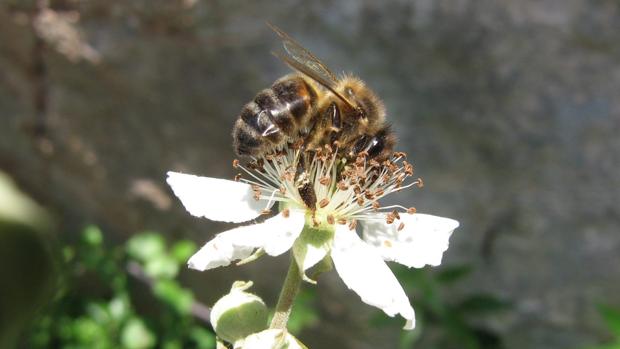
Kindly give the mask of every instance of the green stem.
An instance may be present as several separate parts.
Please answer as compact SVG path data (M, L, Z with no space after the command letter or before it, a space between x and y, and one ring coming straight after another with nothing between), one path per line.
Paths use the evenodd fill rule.
M302 275L293 255L291 261L275 310L275 313L270 326L271 329L285 329L290 315L295 298L299 290L302 279Z

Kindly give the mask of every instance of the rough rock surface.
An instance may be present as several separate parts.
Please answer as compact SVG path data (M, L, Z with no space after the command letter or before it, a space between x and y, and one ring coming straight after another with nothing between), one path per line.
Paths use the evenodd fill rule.
M463 289L494 292L514 301L517 310L493 324L504 336L509 348L576 348L604 335L593 302L620 304L620 208L620 2L611 0L479 1L294 1L263 2L175 0L103 1L53 0L47 8L33 1L2 1L0 7L0 169L9 172L31 195L54 210L64 231L76 230L87 222L96 222L118 237L147 227L206 240L208 234L226 227L190 218L165 186L164 175L168 169L232 178L230 129L238 111L255 93L286 72L286 67L268 54L278 43L264 24L268 20L286 29L335 69L357 73L383 97L400 140L400 149L409 152L427 186L422 190L400 198L424 211L456 218L462 222L447 256L447 263L472 263L477 273ZM396 346L385 337L372 337L341 344L353 348L378 347L377 338L390 348ZM218 271L209 280L226 280L213 291L222 294L234 277ZM277 263L262 261L260 266L243 267L239 273L252 276ZM285 269L264 276L278 282ZM350 295L322 292L326 299ZM352 312L363 306L352 296ZM323 333L336 344L339 333ZM345 288L334 279L334 289ZM258 282L258 287L269 287L267 282Z

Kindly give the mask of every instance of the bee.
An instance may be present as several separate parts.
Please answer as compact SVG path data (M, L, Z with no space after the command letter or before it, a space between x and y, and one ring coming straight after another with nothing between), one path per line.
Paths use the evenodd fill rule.
M351 76L337 77L314 55L277 27L268 24L281 39L285 53L273 53L296 71L275 81L272 86L259 92L252 101L244 106L233 128L233 144L235 152L241 156L263 156L289 143L301 143L307 151L327 145L334 146L351 159L363 152L370 158L374 158L380 161L388 158L392 153L395 142L395 136L386 122L384 105L374 92L368 88L361 79Z

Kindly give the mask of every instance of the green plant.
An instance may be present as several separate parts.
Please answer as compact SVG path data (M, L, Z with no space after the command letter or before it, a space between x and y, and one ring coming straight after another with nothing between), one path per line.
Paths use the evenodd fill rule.
M598 308L599 312L603 319L603 320L611 334L612 334L613 338L610 342L606 344L598 345L587 347L587 349L620 349L620 309L615 308L605 305L599 305Z
M458 300L448 301L442 296L449 287L469 275L471 271L470 266L455 266L443 268L435 272L424 269L410 269L399 267L395 268L395 272L402 281L404 288L411 297L414 306L416 310L417 325L414 331L402 333L400 348L454 348L477 349L492 349L502 348L501 338L491 330L480 325L480 321L474 321L509 309L509 303L492 295L479 293L466 296ZM384 323L383 317L375 317L372 322Z
M111 348L144 349L155 347L169 349L194 348L215 348L215 338L207 323L199 321L209 318L197 310L192 292L182 287L176 280L179 269L196 249L192 242L180 241L168 246L162 235L152 232L141 233L133 237L123 246L110 247L105 245L103 234L98 228L91 226L85 229L78 244L64 247L64 265L63 286L47 310L34 325L27 340L29 347L36 348L56 347L69 349L90 348L106 349ZM144 296L155 298L156 316L139 309Z

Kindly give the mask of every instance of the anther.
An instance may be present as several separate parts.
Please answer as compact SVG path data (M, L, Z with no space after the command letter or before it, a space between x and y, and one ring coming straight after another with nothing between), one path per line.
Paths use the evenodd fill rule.
M338 224L343 225L345 225L347 222L345 218L340 218L337 220Z
M380 163L376 160L375 159L371 159L368 163L370 167L372 167L376 168L380 167Z
M417 182L416 184L418 188L422 188L424 186L424 182L423 182L422 178L419 178L415 181Z
M261 211L261 215L267 215L271 213L271 210L269 209L265 209Z
M349 187L346 184L343 180L342 180L338 182L338 189L343 191L348 190Z
M401 222L398 227L397 230L398 231L404 230L403 229L405 226L406 225L402 222Z
M361 206L364 204L364 198L362 196L358 196L356 200L358 205Z
M411 207L407 209L407 213L409 214L413 214L417 212L416 208L415 207Z
M286 193L286 187L282 186L280 186L279 190L281 194L285 195Z
M237 182L239 182L242 176L242 175L243 174L239 173L235 175L234 180Z
M325 207L329 204L329 200L327 198L323 198L325 199L322 199L319 203L320 208L324 208Z
M325 176L321 178L320 177L319 183L323 185L328 185L330 182L330 178L329 176Z
M282 215L284 218L288 218L290 215L290 210L287 208L286 208L282 211Z
M335 224L335 220L333 216L332 215L328 215L327 218L327 220L328 224L332 225Z
M398 212L399 211L393 210L392 213L395 218L400 220L400 216Z
M232 163L233 168L236 168L234 169L238 168L239 164L239 160L238 159L234 159Z
M375 196L379 197L384 195L384 190L382 188L378 188L375 192Z
M376 201L373 201L372 204L373 209L376 211L380 208L380 204Z
M387 213L386 216L386 223L388 224L392 224L394 222L395 218L393 214L394 213Z
M357 222L354 218L349 225L349 227L348 225L349 230L353 230L355 229L357 225Z

